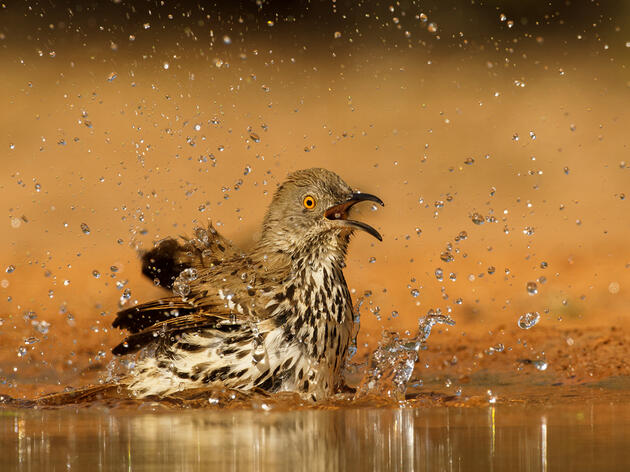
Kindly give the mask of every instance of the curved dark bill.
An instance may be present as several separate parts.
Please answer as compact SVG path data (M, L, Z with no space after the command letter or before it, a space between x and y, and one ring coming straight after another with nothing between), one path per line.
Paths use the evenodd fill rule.
M331 220L336 220L342 222L344 226L347 226L362 230L372 235L380 241L382 241L382 237L377 230L365 223L358 221L347 219L349 209L361 201L371 201L384 206L383 200L371 194L355 192L349 199L342 203L328 208L325 212L325 217Z
M382 237L378 231L369 225L365 223L359 221L353 220L339 220L343 222L344 226L348 226L362 230L368 233L373 236L380 241L382 241Z
M355 192L349 200L355 203L357 203L361 201L370 201L375 202L381 205L382 206L384 206L384 202L378 197L374 195L366 193L356 192Z

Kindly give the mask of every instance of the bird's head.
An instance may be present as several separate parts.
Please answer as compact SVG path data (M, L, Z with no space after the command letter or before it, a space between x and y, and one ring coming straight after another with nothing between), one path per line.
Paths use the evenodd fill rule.
M306 244L328 244L333 246L339 244L344 252L350 234L357 230L366 232L378 239L383 240L377 230L365 223L347 218L348 214L354 205L363 201L369 201L384 205L378 197L367 193L356 192L335 173L320 167L292 172L277 190L270 205L264 221L262 238L264 242L283 252L291 253L293 248L302 247Z

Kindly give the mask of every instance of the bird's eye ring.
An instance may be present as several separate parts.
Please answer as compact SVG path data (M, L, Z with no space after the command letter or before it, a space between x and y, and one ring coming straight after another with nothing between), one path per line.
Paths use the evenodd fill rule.
M306 195L303 200L303 207L309 210L313 209L316 205L316 202L314 197L310 195Z

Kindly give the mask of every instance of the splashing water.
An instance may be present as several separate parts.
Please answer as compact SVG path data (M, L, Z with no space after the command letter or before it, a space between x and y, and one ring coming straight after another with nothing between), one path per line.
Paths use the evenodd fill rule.
M182 271L176 279L173 284L172 290L174 294L180 296L184 301L190 292L190 282L194 281L198 277L196 269L192 268L187 268Z
M418 320L418 334L413 337L400 337L398 332L390 330L384 330L376 350L371 353L366 372L357 391L357 398L370 394L382 395L399 400L404 400L408 385L419 357L418 353L420 349L424 348L434 326L438 324L452 326L456 323L448 316L443 314L438 310L430 310L427 315Z
M517 323L520 329L530 329L538 323L540 319L540 314L537 312L529 312L522 315L519 319Z

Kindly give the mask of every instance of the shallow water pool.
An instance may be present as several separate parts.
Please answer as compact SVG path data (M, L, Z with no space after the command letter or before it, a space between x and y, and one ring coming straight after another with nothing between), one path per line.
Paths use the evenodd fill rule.
M146 404L146 409L66 408L54 410L21 409L0 411L0 446L3 453L4 470L30 471L87 470L327 470L432 470L460 471L481 470L628 470L630 466L630 404L593 403L548 407L536 405L491 405L483 407L375 408L311 409L288 411L240 410L190 410L162 411L155 405Z

